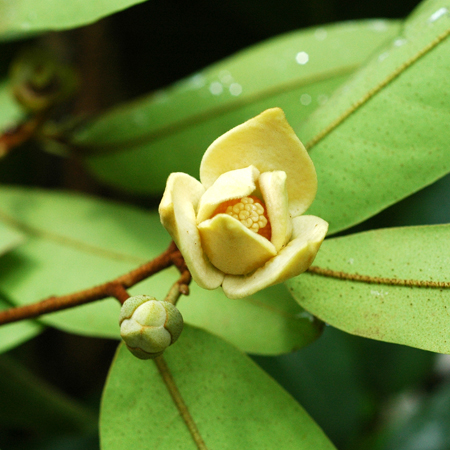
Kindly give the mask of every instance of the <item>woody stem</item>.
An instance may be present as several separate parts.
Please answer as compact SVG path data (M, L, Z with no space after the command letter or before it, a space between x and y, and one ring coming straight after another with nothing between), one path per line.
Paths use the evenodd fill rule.
M181 276L179 280L175 283L178 287L180 293L177 298L182 294L187 295L189 292L188 285L191 279L190 274L185 265L183 257L173 242L170 246L161 254L154 259L127 273L120 276L115 279L97 286L70 294L61 296L54 296L32 304L8 309L0 312L0 325L4 324L37 317L49 313L63 310L109 297L114 297L122 304L129 296L126 290L143 280L173 265L179 269Z

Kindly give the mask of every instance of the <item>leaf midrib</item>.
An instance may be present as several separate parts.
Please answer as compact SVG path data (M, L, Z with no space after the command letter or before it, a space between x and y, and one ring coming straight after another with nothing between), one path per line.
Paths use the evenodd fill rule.
M404 279L398 278L380 277L368 275L362 275L358 273L352 273L334 270L317 266L311 266L307 271L312 274L330 278L338 279L342 281L346 281L359 282L369 284L375 284L395 286L414 287L440 289L445 289L450 288L450 281L444 281L421 280L413 279Z
M141 264L146 262L146 259L138 257L128 254L114 251L63 235L45 230L28 224L10 215L4 211L0 209L0 221L4 222L28 235L51 241L60 243L64 246L74 248L85 253L103 257L109 259L124 261L136 264Z
M314 83L326 81L341 76L347 75L355 71L362 64L354 64L318 74L313 74L308 77L304 77L287 82L281 85L269 88L263 90L226 104L204 110L196 114L162 126L158 129L139 136L135 138L113 143L96 143L78 144L75 142L71 142L71 147L86 155L96 155L116 153L121 153L169 136L206 121L212 120L246 106L295 89Z
M324 128L311 139L304 145L309 152L321 141L344 122L348 118L356 111L365 104L397 78L400 75L420 59L445 40L450 34L450 28L439 35L436 38L405 62L400 64L395 70L373 88L371 89L357 101L355 102L337 118L332 121L329 125Z

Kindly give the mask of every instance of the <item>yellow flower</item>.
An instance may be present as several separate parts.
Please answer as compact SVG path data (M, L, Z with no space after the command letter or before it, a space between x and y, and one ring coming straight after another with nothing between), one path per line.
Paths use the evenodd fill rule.
M315 216L303 215L315 198L317 187L316 173L311 159L285 118L283 111L278 108L273 108L234 128L213 142L204 154L200 168L200 182L185 173L172 173L168 179L166 189L159 207L161 222L168 231L183 255L194 280L203 288L212 289L222 286L224 293L230 298L241 298L252 294L268 286L282 282L303 272L311 265L328 229L328 223Z

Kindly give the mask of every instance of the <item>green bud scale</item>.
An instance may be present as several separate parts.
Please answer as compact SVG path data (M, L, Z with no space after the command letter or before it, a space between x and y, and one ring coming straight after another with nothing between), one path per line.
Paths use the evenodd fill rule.
M169 302L156 300L155 298L147 295L139 295L130 298L125 301L122 307L119 319L120 331L121 336L131 353L141 359L152 359L162 354L166 348L175 342L181 334L183 327L183 319L181 314L177 308Z

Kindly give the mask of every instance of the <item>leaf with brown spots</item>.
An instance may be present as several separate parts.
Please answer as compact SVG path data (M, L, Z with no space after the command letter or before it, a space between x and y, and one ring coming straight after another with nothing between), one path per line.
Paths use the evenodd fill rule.
M287 282L289 288L296 299L303 307L326 322L347 332L374 339L402 344L442 353L450 353L450 239L450 225L396 228L365 232L344 237L326 240L309 272Z

